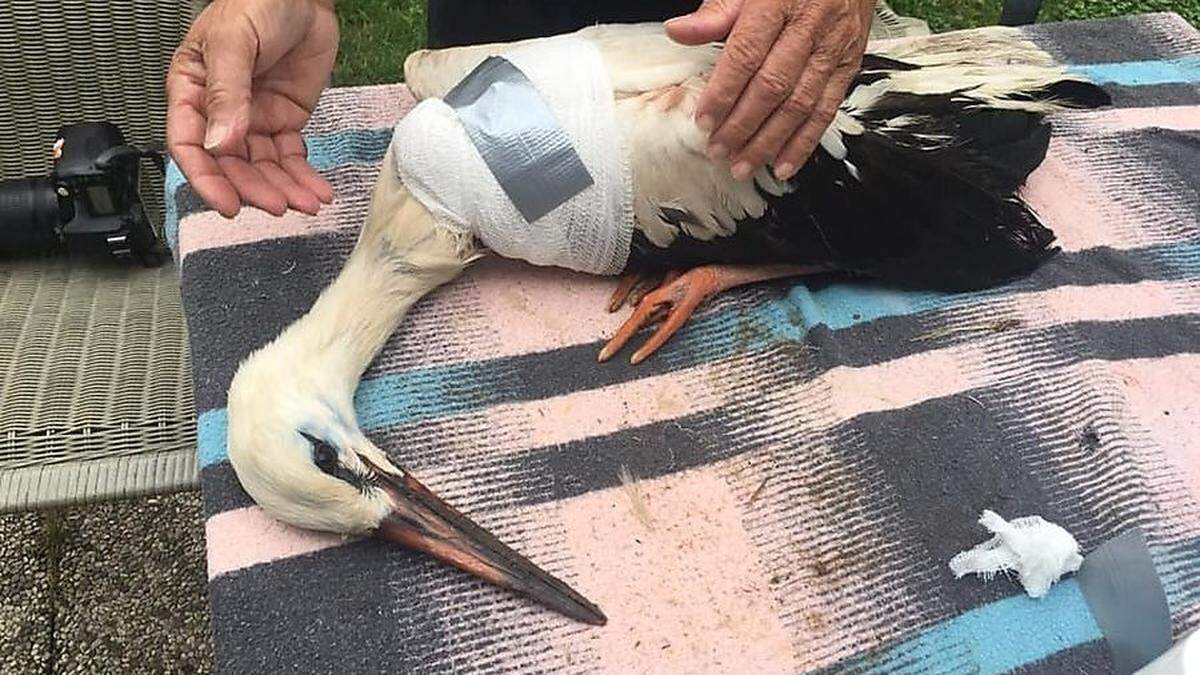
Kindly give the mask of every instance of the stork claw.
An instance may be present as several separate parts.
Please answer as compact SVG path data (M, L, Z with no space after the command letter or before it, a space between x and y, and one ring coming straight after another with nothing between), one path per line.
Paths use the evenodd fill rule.
M629 300L632 305L636 306L631 297L633 291L645 278L643 274L634 272L624 275L621 279L614 291L607 307L608 313L615 313Z
M623 305L627 304L631 307L637 307L646 296L656 288L669 284L681 275L678 271L672 270L663 275L643 272L635 272L624 275L614 290L607 308L609 313L616 313Z
M688 320L699 305L723 288L714 267L698 267L682 275L677 272L669 273L661 286L641 298L633 313L600 352L598 360L603 363L625 346L640 329L665 317L665 321L646 342L631 356L631 364L636 365L644 361L670 339Z
M831 262L805 265L781 264L747 265L709 265L694 268L683 274L675 271L668 272L658 288L640 298L633 313L599 353L598 360L603 363L625 346L637 331L665 317L665 321L631 358L631 364L637 365L654 353L688 321L697 307L710 297L728 289L761 281L827 272L836 268ZM634 275L623 279L609 306L614 312L628 296L632 302L632 293L641 277Z

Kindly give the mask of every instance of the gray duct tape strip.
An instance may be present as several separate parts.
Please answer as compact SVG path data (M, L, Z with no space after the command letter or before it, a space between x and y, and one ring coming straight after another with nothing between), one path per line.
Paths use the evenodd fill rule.
M572 145L571 140L559 124L536 88L518 68L505 59L493 56L486 59L450 91L443 99L456 113L473 144L514 206L529 223L537 220L593 184L593 179Z
M1108 644L1117 672L1123 674L1133 673L1171 648L1171 618L1164 590L1151 558L1144 535L1140 529L1135 528L1105 543L1086 556L1076 577L1087 603Z

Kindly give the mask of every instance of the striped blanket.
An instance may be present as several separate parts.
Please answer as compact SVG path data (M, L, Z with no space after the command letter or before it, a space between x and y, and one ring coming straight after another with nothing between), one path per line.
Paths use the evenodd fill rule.
M1003 288L966 295L904 293L860 282L772 283L732 292L709 304L664 350L642 366L595 363L596 351L624 317L603 311L613 281L490 258L419 304L367 373L356 399L362 428L430 487L599 604L611 619L603 629L583 626L428 559L374 540L346 540L292 530L265 517L240 488L225 455L225 390L240 360L306 311L353 247L393 122L413 104L403 85L331 90L324 96L307 133L312 162L333 181L339 198L319 215L274 218L252 210L229 222L204 208L174 168L168 183L172 245L180 263L194 367L217 666L224 672L804 672L816 670L1008 671L1023 668L1101 672L1112 667L1106 644L1073 576L1038 601L1026 597L1014 580L953 579L948 559L987 537L975 520L988 508L1007 518L1037 514L1070 530L1086 552L1134 526L1143 528L1167 595L1176 637L1200 625L1200 36L1174 14L1030 27L1031 36L1058 59L1106 84L1116 108L1061 116L1048 158L1028 184L1027 198L1056 231L1064 251L1036 275Z

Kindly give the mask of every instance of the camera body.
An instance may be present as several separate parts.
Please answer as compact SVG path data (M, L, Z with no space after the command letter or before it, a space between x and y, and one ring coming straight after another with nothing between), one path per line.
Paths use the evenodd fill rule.
M120 129L113 124L100 122L70 125L60 129L53 147L54 167L48 177L30 177L0 182L0 256L60 252L107 255L121 262L136 261L148 267L159 266L168 259L169 253L151 223L139 192L142 159L151 159L161 173L165 167L165 157L159 149L144 150L128 145Z

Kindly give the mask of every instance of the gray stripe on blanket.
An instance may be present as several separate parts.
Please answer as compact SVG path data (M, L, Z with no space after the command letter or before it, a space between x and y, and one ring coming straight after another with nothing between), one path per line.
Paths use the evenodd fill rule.
M1033 41L1061 62L1073 64L1087 64L1126 61L1147 61L1174 58L1200 52L1200 34L1176 13L1154 14L1116 17L1107 19L1038 24L1023 28Z
M347 545L335 551L281 561L236 572L214 580L209 587L218 673L312 672L326 673L414 672L431 666L431 655L453 653L453 642L446 633L439 596L467 598L476 591L464 580L445 573L437 563L396 548L391 550L370 541ZM353 620L324 620L328 617L353 617Z

